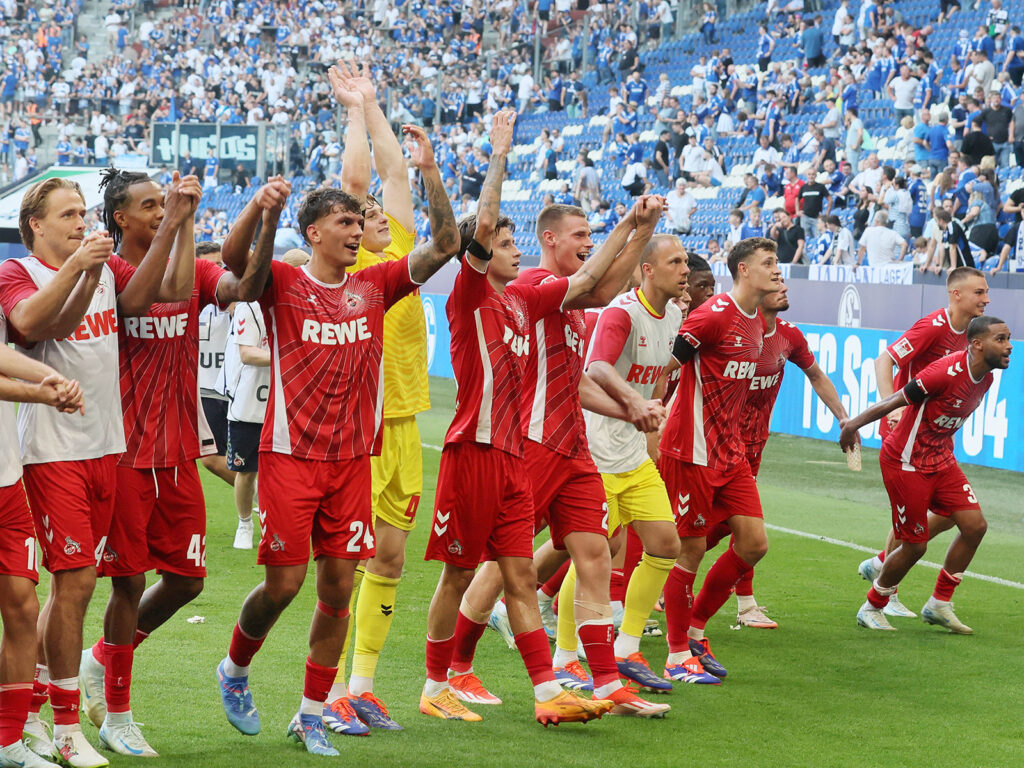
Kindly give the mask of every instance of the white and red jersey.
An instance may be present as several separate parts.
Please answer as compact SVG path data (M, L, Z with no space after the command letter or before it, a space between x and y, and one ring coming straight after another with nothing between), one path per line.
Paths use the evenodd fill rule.
M903 468L932 473L957 465L953 450L953 436L970 414L978 408L994 379L991 372L977 381L970 375L968 351L964 350L937 360L917 374L909 387L918 389L926 396L922 402L910 404L893 431L884 439L881 454L882 459L902 463Z
M691 360L682 364L679 384L660 444L660 452L684 462L723 471L746 459L740 432L740 420L761 352L764 324L759 312L747 315L728 293L713 297L691 313L683 323L677 344L684 343L697 350Z
M500 295L489 283L486 276L464 259L446 306L451 332L451 357L458 388L455 416L445 438L445 444L468 442L487 444L518 457L523 456L523 435L521 407L524 373L524 360L530 350L531 320L560 310L568 289L568 278L553 280L537 286L511 284Z
M782 319L777 319L774 330L764 333L762 351L753 377L750 383L750 389L741 419L740 435L745 444L764 443L768 438L772 412L780 390L787 360L791 361L803 370L810 368L816 361L801 330L796 326Z
M894 376L893 391L899 391L919 372L938 359L962 350L967 347L966 328L957 332L953 327L946 307L931 313L918 321L886 349L898 369Z
M259 300L266 319L271 358L271 390L259 450L288 454L300 459L339 460L379 453L383 412L382 361L383 324L385 313L396 301L420 287L410 277L408 257L394 261L388 261L348 274L339 284L325 284L314 278L306 267L296 268L280 262L273 262L270 282Z
M200 456L198 420L199 312L202 307L216 301L217 286L225 271L210 261L196 260L194 285L191 297L184 301L152 304L143 316L121 317L119 330L121 403L123 412L126 449L118 465L136 468L166 468L193 461ZM132 266L116 254L110 263Z
M21 478L22 474L21 460L17 436L17 424L14 403L0 400L0 488L11 486ZM6 319L4 313L0 310L0 345L6 345L8 341Z
M218 383L224 364L228 338L231 329L232 317L231 313L219 307L215 302L202 308L199 315L199 368L198 379L201 397L225 400L227 398L219 391L222 387Z
M229 343L234 349L229 358L237 362L227 414L229 421L256 423L263 423L270 389L270 368L242 363L238 347L249 346L264 350L268 349L266 324L259 302L239 302L235 305Z
M570 458L590 457L584 436L586 429L579 394L579 386L582 374L586 329L583 310L556 309L543 316L532 317L532 340L526 360L524 384L521 400L524 433L526 437ZM557 276L542 267L523 271L511 285L540 285L547 281L558 280Z
M99 280L81 324L68 338L25 344L16 327L11 328L11 337L26 355L51 367L67 378L79 381L85 402L85 413L65 414L50 406L33 403L23 404L18 410L18 427L23 465L32 464L93 459L125 451L125 436L117 377L118 365L118 323L116 297L126 286L134 273L132 266L112 260L101 268ZM30 297L50 282L58 270L31 255L20 259L11 259L0 265L0 307L8 317L19 302Z
M671 358L673 343L678 334L682 317L681 310L672 302L668 303L664 314L657 314L640 289L635 289L618 297L607 307L601 311L589 343L586 366L602 361L612 365L625 382L645 400L652 398L658 378ZM598 470L603 473L622 473L634 470L648 459L646 436L628 422L588 412L586 418L589 448Z

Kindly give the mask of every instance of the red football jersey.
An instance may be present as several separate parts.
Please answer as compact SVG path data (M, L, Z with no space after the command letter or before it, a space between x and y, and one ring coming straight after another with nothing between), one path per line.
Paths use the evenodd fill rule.
M533 324L530 348L527 356L521 401L524 433L528 438L568 457L590 459L585 435L586 431L579 393L579 386L582 375L586 328L583 310L564 310L557 308L543 316L530 317ZM537 285L558 279L553 273L540 267L523 271L512 285Z
M678 335L698 351L691 360L683 364L671 411L660 444L661 453L685 462L723 471L746 459L740 434L740 419L761 352L764 323L759 313L748 315L741 310L730 294L721 294L705 302L686 318Z
M382 369L383 316L390 306L419 287L410 277L408 257L381 263L347 275L340 284L325 284L312 277L306 267L296 268L280 262L273 262L271 280L259 300L268 324L267 332L271 355L271 387L259 450L288 454L302 459L337 460L379 453L383 408Z
M143 316L121 318L118 335L120 384L126 448L119 460L119 465L137 468L158 468L176 466L200 457L200 443L198 433L198 396L199 312L204 305L216 303L217 285L226 272L212 262L196 259L195 282L191 298L178 302L153 304ZM128 262L116 255L109 261L131 268Z
M887 352L898 367L894 377L894 391L900 390L919 372L938 359L962 350L967 347L966 328L959 332L953 329L946 307L931 313L918 321L892 344L887 348Z
M446 306L451 332L451 356L458 389L455 414L444 443L471 442L488 444L519 457L523 456L523 436L520 399L523 388L523 360L529 352L531 318L544 316L560 310L568 288L568 278L553 280L536 287L528 285L509 285L501 295L490 286L485 273L478 272L465 258Z
M772 411L781 387L786 361L790 360L804 371L816 362L803 334L798 327L782 319L777 319L774 331L764 333L762 348L741 420L741 438L746 443L760 443L768 439Z
M884 440L881 454L883 458L923 472L937 472L957 464L953 451L953 436L970 414L978 408L993 381L992 372L988 373L979 382L972 379L968 364L968 352L964 350L940 359L918 373L914 380L927 397L920 403L911 403L895 428Z

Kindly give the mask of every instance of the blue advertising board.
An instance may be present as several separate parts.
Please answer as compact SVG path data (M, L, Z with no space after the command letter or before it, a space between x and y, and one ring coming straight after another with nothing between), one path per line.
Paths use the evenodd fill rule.
M1010 369L994 372L994 382L981 405L955 435L956 456L963 462L1024 472L1024 445L1012 436L1024 434L1024 369L1020 360L1012 360ZM852 414L859 413L878 400L874 361L899 336L900 332L804 324L799 324L819 365L835 385L845 408ZM817 396L807 379L793 366L788 366L771 421L772 431L807 437L837 441L839 433L838 423ZM879 423L861 429L862 444L880 448Z
M1014 438L1024 433L1024 361L1012 360L1010 369L994 372L994 382L981 405L955 435L956 456L963 462L1022 472L1024 468L1024 442ZM878 400L874 361L901 332L799 323L820 366L835 385L845 408L851 414L859 413ZM771 421L771 431L837 442L839 434L838 423L813 390L809 381L795 366L788 366ZM444 306L448 296L423 293L422 298L427 323L429 375L453 378L450 356L450 336ZM862 429L861 436L864 446L881 447L878 422Z

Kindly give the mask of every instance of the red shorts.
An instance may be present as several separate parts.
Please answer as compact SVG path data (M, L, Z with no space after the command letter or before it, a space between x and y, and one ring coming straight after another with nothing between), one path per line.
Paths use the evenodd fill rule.
M302 459L276 452L260 451L259 510L262 531L257 558L260 564L283 566L302 564L309 561L311 542L314 560L323 556L357 560L369 558L375 554L371 501L371 473L369 456L333 461Z
M100 565L100 574L104 576L133 576L153 569L188 577L205 577L206 506L201 483L195 461L190 461L177 467L163 468L144 468L118 467L114 513Z
M882 477L891 502L893 528L898 539L910 542L925 542L929 540L928 512L947 517L954 512L968 510L980 510L980 505L967 479L958 465L942 471L930 473L903 470L901 463L880 460Z
M32 519L23 484L20 479L14 484L0 488L0 558L0 575L24 577L38 584L37 551Z
M425 555L425 560L438 560L460 568L473 569L482 561L505 557L533 557L534 518L531 488L522 459L487 445L463 442L446 445L442 454L437 481L434 518Z
M672 505L678 534L682 538L707 536L716 525L734 516L763 517L758 491L748 463L743 460L724 472L706 467L683 462L672 457L663 455L659 467L667 488Z
M589 532L608 537L608 508L603 482L591 458L569 458L531 440L525 440L525 470L532 488L535 513L535 530L539 531L546 525L550 527L552 544L558 549L564 549L564 536L574 532Z
M29 464L24 467L24 483L42 553L42 564L51 573L98 565L101 557L113 514L118 454L113 454L98 458L72 461Z
M763 440L745 444L745 455L752 475L755 480L757 478L764 448L766 444L767 440Z

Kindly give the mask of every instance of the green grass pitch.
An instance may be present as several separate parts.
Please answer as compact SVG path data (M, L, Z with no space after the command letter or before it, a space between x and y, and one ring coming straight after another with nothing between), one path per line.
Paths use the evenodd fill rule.
M771 549L757 571L754 594L780 624L779 630L730 630L736 605L732 599L707 627L715 652L731 673L722 687L680 686L666 698L674 708L663 721L610 718L595 723L545 729L533 722L531 687L520 660L492 631L484 634L475 665L480 676L506 703L499 707L475 707L485 717L482 723L448 723L421 716L416 708L422 683L426 612L440 566L422 561L440 452L424 448L425 487L419 525L411 537L393 628L381 660L375 688L405 732L373 732L369 738L331 736L342 755L335 764L403 766L831 766L1019 766L1024 754L1019 630L1024 590L968 578L956 595L958 615L975 629L974 637L957 637L915 619L894 620L900 631L882 636L857 627L854 617L868 587L855 570L864 554L835 544L771 530ZM220 706L213 670L225 653L242 599L263 578L254 553L231 549L235 520L231 494L224 484L204 472L209 513L208 580L205 592L153 635L135 655L133 710L151 744L162 754L152 765L237 768L329 764L331 759L310 757L283 736L301 695L308 627L315 598L311 579L272 632L252 668L251 683L264 731L256 737L243 737L227 723ZM776 435L768 443L759 483L768 523L872 547L881 546L888 528L887 504L873 451L865 451L863 473L850 473L836 445ZM991 524L972 571L1024 583L1024 536L1019 475L968 466L966 470ZM454 383L433 379L434 410L420 418L423 442L438 447L451 418ZM918 566L903 584L900 597L916 612L930 594L937 571ZM109 585L100 583L87 622L86 643L98 637ZM656 670L667 653L663 638L647 638L641 648ZM949 534L935 542L925 559L940 562ZM131 758L112 756L113 766L134 764ZM194 614L205 617L204 623L186 623ZM95 742L95 729L86 722L86 734Z

